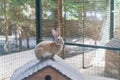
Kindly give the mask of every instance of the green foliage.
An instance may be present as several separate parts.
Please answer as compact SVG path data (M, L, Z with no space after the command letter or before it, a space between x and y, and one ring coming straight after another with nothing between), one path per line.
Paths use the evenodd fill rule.
M12 27L17 27L15 28L20 27L21 27L27 24L31 24L32 27L34 27L33 31L32 28L31 30L30 28L31 32L35 31L35 25L34 26L35 23L36 22L31 19L29 18L31 17L24 15L26 14L22 12L24 11L28 12L30 8L31 10L32 8L35 9L35 4L35 0L7 0L7 4L6 2L7 6L7 11L6 12L9 23L9 27L11 28ZM0 16L4 16L4 0L1 0L0 3ZM35 18L35 11L34 13L35 10L30 14L30 16L34 16ZM4 24L2 21L0 24ZM2 29L4 28L0 28L0 32ZM26 23L27 20L29 23ZM28 27L29 25L25 26Z
M110 0L101 0L101 2L99 2L100 0L97 2L98 1L94 2L94 0L86 0L88 1L83 4L83 2L74 2L74 0L63 0L63 13L67 15L67 13L71 14L65 18L69 20L70 19L72 19L77 20L82 17L83 9L83 5L84 7L84 11L94 10L98 11L96 10L101 10L105 11L106 9L107 4L108 6L108 1ZM21 24L22 27L22 24L20 23L27 21L30 23L34 20L31 20L29 16L27 16L22 12L24 11L28 12L29 11L28 9L28 5L31 8L35 9L35 0L7 0L8 7L7 10L7 16L11 23L9 24ZM55 15L57 15L57 13L55 13L55 10L57 10L57 0L42 0L42 8L43 20L45 16L46 19L55 19ZM4 0L0 0L0 15L2 15L3 17L4 13ZM35 11L32 11L34 12L30 14L33 16L34 15L35 17ZM119 0L115 0L118 1L120 4L120 1ZM36 26L34 25L33 25L34 27Z
M83 11L97 11L102 10L100 11L105 11L108 4L109 0L101 0L97 1L91 0L85 0L85 4L84 2L79 0L76 2L74 1L76 0L63 0L62 9L63 7L63 13L69 13L70 14L68 18L67 16L66 19L79 19L79 16L82 16ZM43 19L47 17L48 20L50 18L48 17L54 16L51 18L55 18L55 15L52 15L55 13L53 12L56 8L57 10L57 0L42 0L42 5L43 9L42 7L43 13ZM51 16L47 16L47 13L45 12L50 11L52 13ZM83 8L84 5L84 10Z
M56 1L58 0L42 0L42 7L46 9L56 9L57 6Z
M10 5L10 6L15 7L19 7L23 5L28 4L32 6L35 6L34 1L36 0L8 0Z
M116 0L115 3L115 8L120 9L120 0ZM119 12L120 12L120 11L119 10Z
M3 15L4 14L4 10L3 12L4 8L3 1L0 1L0 15Z

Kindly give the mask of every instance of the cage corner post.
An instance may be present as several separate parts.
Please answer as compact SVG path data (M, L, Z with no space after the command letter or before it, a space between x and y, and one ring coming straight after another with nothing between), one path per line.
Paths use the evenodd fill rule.
M111 40L114 36L114 0L110 0L110 38Z
M42 0L35 0L36 10L36 44L37 44L42 41Z

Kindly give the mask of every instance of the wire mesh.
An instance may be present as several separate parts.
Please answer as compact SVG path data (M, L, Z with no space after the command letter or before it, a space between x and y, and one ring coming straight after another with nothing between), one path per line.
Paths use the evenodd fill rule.
M114 31L114 35L119 35L120 33L119 34L120 30L119 28L120 28L118 21L119 22L120 21L119 17L120 11L118 10L119 8L119 4L120 4L119 0L116 0L115 3L115 11L114 9L115 18L114 25L115 25L114 29L115 27Z
M2 0L1 2L0 0L0 12L1 10L0 19L0 48L1 52L0 50L0 55L4 55L6 54L18 52L31 49L35 47L36 43L36 34L35 29L36 31L35 24L35 6L34 0L31 0L31 3L30 1L26 1L25 3L27 3L28 4L24 4L24 2L19 2L13 1L11 0L10 2L6 1L6 2ZM31 4L32 1L34 4ZM5 29L8 27L8 30ZM5 19L5 15L6 13L6 17ZM5 6L6 3L6 8ZM10 5L7 5L8 4Z
M66 43L71 43L76 45L65 45L64 50L64 60L68 63L74 68L81 72L85 78L85 80L116 80L120 79L120 65L119 60L120 62L119 46L114 46L113 47L114 42L109 46L105 44L109 42L111 43L110 36L110 5L111 7L110 1L112 0L63 0L63 16L62 14L63 19L62 24L61 22L63 28L62 30L64 39ZM12 38L9 34L9 43L11 50L10 48L12 54L6 55L1 55L0 58L0 79L5 80L9 80L10 77L15 70L16 69L26 63L35 58L33 50L29 50L24 52L17 53L12 53L20 50L19 41L20 38ZM57 21L57 2L54 0L42 0L42 39L45 40L53 40L52 33L51 35L51 30L52 28L56 28L58 26ZM29 44L29 48L26 47L27 43L25 37L23 37L22 41L25 45L21 48L25 49L29 49L34 48L36 44L35 29L35 4L33 5L31 4L27 5L27 4L32 2L27 1L26 4L22 4L22 9L24 5L25 8L32 6L33 12L30 17L29 15L30 20L26 18L22 20L26 20L24 21L20 20L16 20L16 18L20 18L19 16L15 16L15 21L21 21L21 23L15 23L9 26L13 27L16 26L21 26L22 23L22 29L24 29L24 32L30 31L32 37L30 37ZM115 18L114 24L115 22L114 33L115 38L119 33L119 22L120 20L118 16L119 16L119 0L116 0L115 3L115 12L114 10L115 15L114 20ZM5 54L4 50L5 40L5 36L1 36L0 38L0 54ZM116 44L118 44L119 45L120 41L118 36L117 38L111 39L113 40L115 39ZM4 27L4 23L1 21L5 19L0 19L0 23L1 25L0 29L2 30L1 28ZM18 1L16 4L18 4L23 3ZM4 34L5 33L1 32L0 35ZM110 47L109 51L106 47ZM14 9L16 10L16 7L12 7ZM27 26L32 26L29 28L25 26ZM32 3L35 3L34 0L33 1ZM113 49L111 50L110 50L112 47ZM114 50L114 48L118 48L116 49ZM29 11L25 12L28 13ZM17 25L14 24L19 24ZM16 49L14 50L11 49Z
M29 0L22 1L12 0L1 0L0 3L0 80L10 80L10 78L14 71L21 66L34 58L33 54L33 50L30 50L34 48L36 44L36 38L35 15L35 0ZM29 50L31 51L24 52L25 50ZM8 27L8 30L6 30L6 27ZM6 20L5 17L5 13L6 15ZM8 22L7 26L6 23L6 22ZM6 39L6 38L8 38L7 42ZM5 9L6 8L6 11L4 11ZM5 6L6 4L6 7ZM7 33L9 34L6 34Z
M64 34L65 42L74 44L82 44L83 47L75 45L65 45L64 52L65 61L69 63L75 68L79 71L83 73L86 79L97 80L110 80L119 79L119 77L118 77L120 72L117 73L117 75L116 77L115 71L113 71L111 75L111 72L107 72L106 68L109 68L108 70L113 69L111 70L116 70L114 68L110 67L110 63L111 65L113 64L108 62L110 62L108 58L111 58L109 57L108 56L107 51L109 51L106 45L110 40L110 34L111 36L110 29L110 7L113 4L110 4L110 0L98 0L100 1L93 0L89 1L85 0L77 0L71 1L67 0L63 0L63 15L64 19L63 20ZM51 24L49 22L48 24L53 26L50 27L48 36L52 36L50 32L50 29L54 27L55 20L53 22L51 19ZM73 7L68 4L77 5L77 8L72 11ZM43 34L48 31L47 29L45 30L44 28L43 32L44 32ZM117 48L113 46L110 48L114 51L114 48ZM116 36L116 28L115 30L115 34L111 34L115 36ZM113 17L116 19L118 13L114 13L116 14L116 17ZM70 11L71 11L71 13L67 12L66 9ZM90 45L93 45L94 47L90 46L91 47L87 47ZM120 50L118 46L118 49L116 50L115 51ZM118 65L119 65L119 61L118 63L114 63ZM119 71L119 67L117 67L118 72ZM48 26L47 23L46 22L46 27ZM117 22L115 25L119 26L118 25ZM86 47L83 45L89 45ZM118 3L116 0L115 4ZM120 59L118 56L118 60ZM115 6L117 7L119 5ZM94 48L95 46L97 47L95 48ZM102 49L99 48L102 47ZM45 28L44 26L42 27ZM116 7L115 10L116 11ZM54 9L53 11L55 11ZM55 19L57 18L53 18ZM44 37L46 37L45 35ZM113 49L111 48L113 47ZM109 64L109 67L108 66Z

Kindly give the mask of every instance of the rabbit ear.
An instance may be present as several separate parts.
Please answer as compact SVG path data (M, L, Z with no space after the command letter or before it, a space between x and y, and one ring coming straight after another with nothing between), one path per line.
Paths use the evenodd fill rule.
M56 30L54 29L52 29L51 32L52 32L52 36L55 38L58 37L58 34Z

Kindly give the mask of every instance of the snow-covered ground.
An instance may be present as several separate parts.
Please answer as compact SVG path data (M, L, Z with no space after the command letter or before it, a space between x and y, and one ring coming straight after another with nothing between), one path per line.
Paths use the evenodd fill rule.
M17 38L17 44L14 36L7 36L9 37L9 41L8 44L9 42L10 53L18 52L19 50L19 41ZM6 54L5 51L4 47L5 43L5 36L1 36L0 34L0 55L2 55ZM36 43L36 38L34 37L30 37L29 40L29 44L30 48L28 49L31 49L35 47ZM22 41L23 49L24 50L28 50L27 47L27 43L25 38L24 37Z
M11 53L19 51L19 40L17 40L17 44L14 36L9 36L9 45L10 51ZM4 48L5 42L5 36L0 36L0 51L1 49L0 54L5 54ZM75 43L82 44L83 42L82 38L68 38L67 37L66 42ZM31 49L35 47L36 45L36 37L30 37L29 40L29 44L30 48L28 49ZM87 44L94 45L95 41L91 39L87 38L84 39L84 44ZM76 50L81 50L81 48L76 46L66 46L66 48L71 50L72 47L73 51ZM27 43L25 38L23 38L22 43L24 51L25 50L27 50ZM43 40L52 40L52 38L48 37L43 37Z

